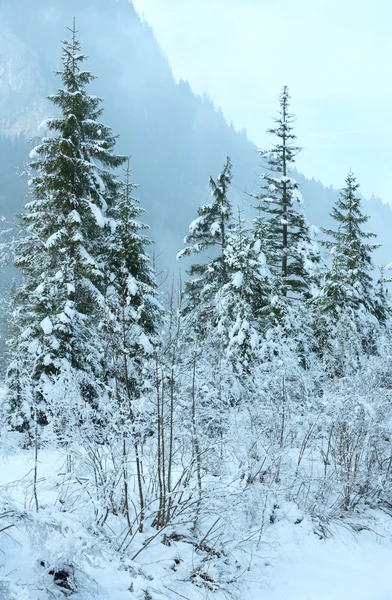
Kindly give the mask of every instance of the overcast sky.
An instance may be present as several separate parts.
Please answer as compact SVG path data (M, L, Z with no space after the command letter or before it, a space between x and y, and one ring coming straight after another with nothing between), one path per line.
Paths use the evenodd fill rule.
M249 136L260 148L269 143L265 133L277 106L276 98L284 84L289 86L292 98L292 111L296 113L298 142L304 149L297 161L298 168L308 176L318 178L325 184L341 187L348 169L353 169L365 195L375 194L392 203L389 172L392 168L392 125L391 121L392 101L392 2L387 0L245 0L133 0L135 7L153 27L157 38L172 67L175 77L187 79L197 93L208 93L217 105L221 106L227 118L239 129L246 128Z

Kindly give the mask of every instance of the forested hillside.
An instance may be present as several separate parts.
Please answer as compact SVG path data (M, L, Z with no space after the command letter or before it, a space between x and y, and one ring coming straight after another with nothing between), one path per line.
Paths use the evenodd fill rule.
M104 95L105 117L119 136L118 152L132 155L132 177L140 186L138 194L147 210L146 220L151 226L161 267L178 270L174 258L181 243L184 231L196 207L209 199L207 183L210 174L219 170L227 154L231 157L233 165L232 201L253 214L249 207L250 199L243 191L252 192L256 190L262 168L257 151L257 140L248 140L245 132L237 132L226 122L223 114L209 98L195 95L187 82L176 82L149 26L141 20L129 0L55 1L4 0L0 5L0 28L2 43L0 48L1 120L3 135L25 134L28 140L37 135L39 123L53 113L53 108L43 98L57 88L54 72L59 66L58 40L63 38L75 15L85 51L90 57L89 64L97 79L92 85L93 94ZM319 227L328 223L328 215L337 196L336 192L298 175L309 221ZM389 206L374 198L366 209L371 216L370 227L378 234L382 248L376 254L377 263L388 264L392 261L392 249L389 232L392 222L392 212ZM19 211L23 205L12 197L15 181L8 186L8 179L1 190L2 203L1 210L8 214ZM15 160L14 172L21 172L29 150L34 146L34 140ZM5 167L8 177L12 170L7 147L0 152L7 157ZM26 178L20 182L22 191L16 191L18 199L25 194ZM8 207L3 206L5 195Z

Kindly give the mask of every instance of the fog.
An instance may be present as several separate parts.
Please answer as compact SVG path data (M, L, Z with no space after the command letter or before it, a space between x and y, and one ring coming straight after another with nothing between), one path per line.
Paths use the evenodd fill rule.
M359 174L365 195L375 194L392 203L388 174L388 169L392 156L388 141L391 131L389 120L391 81L387 74L392 50L389 25L392 17L392 5L386 0L364 2L328 0L279 0L258 2L253 0L165 0L135 0L135 6L151 24L176 77L186 77L198 93L208 92L223 109L226 116L238 127L246 127L250 138L259 146L266 144L265 123L274 110L276 93L284 83L290 88L295 105L298 135L305 150L298 159L298 166L307 176L319 178L324 184L339 187L349 166Z
M43 98L56 90L61 81L53 73L60 67L61 45L75 16L83 51L89 56L87 66L97 77L90 90L104 99L104 120L118 136L118 152L131 155L132 177L140 186L138 191L162 267L178 268L175 256L199 205L209 200L208 179L219 172L227 155L231 156L234 167L233 201L251 217L250 199L244 191L255 191L261 168L256 148L270 144L265 135L277 108L276 97L282 85L288 83L292 88L292 109L297 115L298 142L304 149L298 160L298 167L308 178L300 177L308 218L317 226L330 224L328 214L337 194L322 184L340 187L349 168L354 168L365 194L384 189L381 181L388 154L378 157L375 139L366 133L372 114L381 119L382 110L367 110L367 122L360 122L365 96L359 98L350 82L358 81L359 71L345 73L358 55L348 49L343 61L337 59L349 13L340 24L334 25L340 36L326 48L328 33L325 25L333 21L324 2L320 14L313 9L303 18L307 2L286 3L226 2L224 11L222 2L136 1L134 5L124 0L2 0L0 7L0 118L2 136L27 138L25 160L39 130L39 123L54 110ZM392 221L391 209L374 198L366 206L372 214L371 226L379 235L384 247L378 252L377 263L390 263L392 254L389 232ZM22 178L0 191L1 212L9 217L22 209L27 189L26 180ZM275 40L277 6L288 11L283 34ZM10 172L23 170L23 151L19 149L18 159ZM349 33L353 45L358 31L358 19L354 19ZM10 174L9 151L4 147L2 154L7 157L7 173ZM379 70L372 70L373 84ZM139 16L136 10L144 11L144 17Z

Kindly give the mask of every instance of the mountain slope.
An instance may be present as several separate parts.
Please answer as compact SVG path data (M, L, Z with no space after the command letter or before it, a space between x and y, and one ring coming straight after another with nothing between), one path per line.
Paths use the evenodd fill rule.
M88 66L98 77L91 90L105 99L105 120L119 136L118 151L132 155L133 178L140 185L139 196L147 212L146 218L152 227L152 236L156 241L160 264L175 267L174 257L181 245L189 223L195 216L197 206L209 200L208 177L220 171L226 156L230 154L234 167L233 200L247 209L250 198L240 190L255 190L259 168L256 148L247 138L245 132L237 132L227 124L221 110L216 110L210 98L195 96L187 82L176 82L149 26L140 20L132 4L126 0L34 0L4 0L0 5L0 84L1 132L5 135L25 134L28 138L37 134L38 123L53 110L42 98L57 88L59 81L52 71L59 66L60 40L68 35L67 28L75 16L83 48L90 57ZM318 226L325 225L332 204L336 198L336 191L300 177L309 220ZM372 215L370 226L379 234L381 242L390 246L378 252L377 262L391 262L392 250L388 235L392 220L392 209L373 198L366 207ZM0 196L9 198L0 210L7 213L22 209L18 202L14 202L4 182Z

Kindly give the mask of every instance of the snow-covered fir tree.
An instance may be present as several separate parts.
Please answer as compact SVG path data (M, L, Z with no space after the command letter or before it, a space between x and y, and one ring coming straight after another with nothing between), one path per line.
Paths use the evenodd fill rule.
M279 113L272 128L266 132L275 137L276 141L270 150L259 151L265 162L266 171L262 176L261 191L254 196L258 201L257 207L258 214L254 221L254 236L260 240L261 247L264 252L274 280L276 315L282 314L289 299L309 296L312 280L312 271L318 259L318 251L313 239L311 230L301 209L302 198L298 188L298 183L292 175L295 159L300 149L295 143L296 139L293 124L296 118L289 111L290 94L286 85L279 98Z
M212 200L210 204L202 206L198 209L198 216L190 225L189 232L184 241L187 245L177 256L179 257L199 255L202 260L192 264L189 273L190 279L185 283L182 306L183 324L188 342L194 356L202 357L204 378L204 392L200 401L201 412L206 415L205 425L212 436L222 433L224 418L229 405L231 394L227 392L233 369L227 355L228 341L228 329L222 326L222 319L227 319L222 307L224 303L222 295L225 285L229 283L232 273L228 260L227 249L232 229L234 225L232 205L228 195L232 177L232 163L227 157L223 170L216 180L210 177L210 185Z
M122 164L126 158L114 155L115 138L110 129L99 121L102 112L101 99L88 94L87 87L95 76L81 68L87 56L82 55L75 25L71 31L71 41L63 41L61 78L64 86L48 99L59 109L60 115L45 122L51 135L44 138L31 154L31 170L30 191L32 198L19 218L24 232L15 249L15 266L23 271L23 280L15 300L16 329L18 333L11 344L15 356L23 356L24 371L41 399L53 375L58 376L61 371L74 371L79 379L79 388L82 398L92 404L97 404L96 383L99 379L102 350L94 329L104 305L103 296L106 265L102 261L106 240L105 213L116 189L114 169ZM11 394L15 394L15 385L10 378ZM16 372L12 361L9 374Z
M107 266L105 300L105 318L101 325L101 330L107 342L106 360L107 384L112 382L113 417L109 426L114 435L122 435L123 445L122 450L124 508L130 528L131 521L129 502L127 458L130 444L135 458L137 484L139 492L139 528L143 529L144 511L144 495L141 441L146 434L150 435L154 420L142 399L143 394L149 393L154 383L154 349L157 345L157 328L162 315L162 310L157 299L157 288L147 249L151 242L144 232L149 228L138 220L144 211L133 194L135 186L131 181L130 164L128 160L124 181L118 184L113 202L107 212L108 220L104 262Z
M386 267L382 266L379 268L380 274L375 287L375 296L374 313L379 323L386 324L392 313L392 307L390 294L388 286L388 283L391 283L391 279L385 276Z
M115 344L115 352L134 360L141 366L143 362L143 354L151 355L161 308L157 299L157 287L147 248L152 242L144 233L149 227L138 220L144 211L139 205L138 201L133 195L136 186L131 182L130 164L128 160L124 181L120 183L111 207L107 210L108 222L108 229L104 260L108 268L106 275L106 302L109 309L110 321L115 329L121 324L120 342ZM127 347L121 347L125 343Z
M351 171L347 176L345 185L332 211L331 215L336 223L337 229L324 229L324 234L330 238L321 243L330 251L330 266L325 274L321 293L315 300L321 352L340 363L337 367L340 372L343 368L342 363L347 359L353 369L363 351L372 352L377 327L386 319L380 308L375 292L372 274L373 268L371 254L378 246L369 241L377 236L362 229L370 218L362 212L361 200L357 192L360 185Z
M163 310L157 299L157 287L147 248L152 242L144 232L149 228L138 219L144 213L133 193L136 186L131 182L129 161L124 181L120 183L112 205L108 211L107 239L104 261L107 266L105 300L105 319L101 325L107 342L109 373L116 379L115 394L120 404L125 404L127 415L132 409L131 404L137 400L151 379L151 375L148 371L148 365L157 342L157 329Z
M216 181L210 176L210 188L213 201L209 204L201 206L198 210L198 217L189 225L189 232L184 241L187 246L179 252L178 258L200 254L206 259L202 262L193 264L189 270L190 280L185 283L185 310L189 313L195 312L200 326L209 322L211 318L211 311L214 304L217 291L228 281L229 273L226 255L227 240L229 231L233 224L232 206L228 197L228 193L232 177L232 165L228 156L223 169ZM206 256L208 251L212 252L212 256Z
M270 279L265 257L260 248L260 240L252 240L245 227L245 223L238 208L238 219L229 233L225 250L225 258L230 274L228 282L222 287L217 298L217 308L219 316L218 328L225 338L224 345L236 373L241 376L251 372L252 363L256 361L261 338L265 334L266 314L270 309Z

